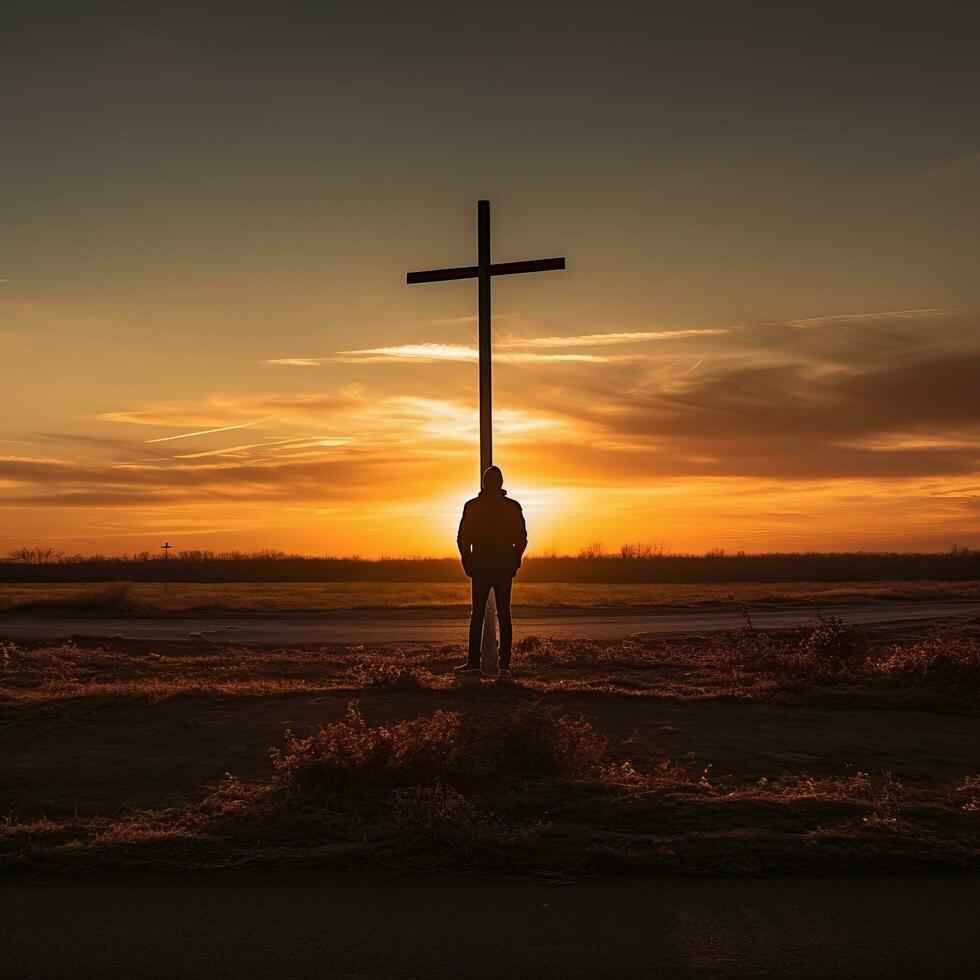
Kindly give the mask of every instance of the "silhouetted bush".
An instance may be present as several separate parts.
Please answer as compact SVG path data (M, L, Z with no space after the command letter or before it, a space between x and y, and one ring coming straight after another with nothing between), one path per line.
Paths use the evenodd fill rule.
M571 717L540 706L515 708L504 716L477 714L464 716L455 711L436 711L433 715L388 726L369 726L354 701L341 721L326 726L304 740L287 730L284 748L271 750L277 787L315 797L352 788L386 790L438 782L459 788L473 788L504 780L582 775L598 769L604 760L604 744L586 719Z

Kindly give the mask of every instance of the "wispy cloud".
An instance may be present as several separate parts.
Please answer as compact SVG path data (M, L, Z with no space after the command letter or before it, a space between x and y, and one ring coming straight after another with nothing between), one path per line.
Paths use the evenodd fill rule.
M271 417L267 417L237 424L215 428L195 431L146 440L146 443L159 443L204 436L229 431L248 428L269 421Z
M328 360L341 363L371 363L401 361L410 361L424 363L455 362L476 362L478 358L478 348L459 345L425 344L414 344L340 352ZM504 349L494 351L494 361L501 363L530 364L571 363L606 364L636 362L650 359L645 354L627 354L607 355L572 353L542 353L533 351Z
M387 361L403 359L429 362L442 361L476 361L478 356L476 347L434 343L420 343L372 348L357 350L341 351L326 360L338 362L356 362Z
M247 410L243 405L243 400L234 396L215 395L206 400L192 403L165 403L138 408L100 413L94 416L94 420L157 427L192 426L202 429L216 429L237 425Z
M173 457L179 459L196 459L216 456L225 457L244 458L248 452L253 449L263 447L265 443L253 443L215 449L200 452L179 454Z
M309 449L337 448L349 445L355 440L348 438L339 438L323 437L309 438L305 437L297 438L292 437L284 439L268 440L262 442L225 447L192 453L178 454L175 459L195 459L213 457L247 458L253 448L275 453L294 452Z
M511 351L495 354L495 359L507 363L543 364L554 363L620 364L645 362L650 360L650 356L645 354L601 354L561 353L539 353L531 351Z
M302 421L314 424L322 423L324 419L356 406L364 400L359 385L349 384L337 390L325 393L261 394L227 394L213 395L204 400L184 403L166 403L119 411L104 412L88 418L98 421L117 422L148 426L167 427L190 426L197 430L218 430L252 425L271 420ZM244 424L241 419L262 413L262 417Z
M443 318L439 318L429 321L431 325L438 326L457 326L477 323L477 316L472 314L462 316ZM494 322L504 322L518 319L519 314L513 313L496 313L494 316Z
M509 337L499 341L499 346L524 349L590 346L623 345L702 336L720 335L730 333L733 328L699 328L653 331L629 332L616 332L593 334L528 338Z
M853 314L833 314L786 321L788 326L811 327L818 327L829 324L847 324L852 326L877 323L902 321L915 323L927 319L948 317L963 311L946 308L924 308L907 310Z
M554 352L565 348L644 344L660 341L722 335L732 332L733 327L648 331L616 332L524 338L509 336L494 339L494 356L497 361L513 363L579 362L588 363L620 363L641 361L647 358L641 354L599 355ZM430 363L441 362L470 362L478 359L477 348L472 345L450 344L431 342L340 351L325 357L294 357L269 359L263 362L270 365L307 367L330 363L381 363L402 360ZM455 322L471 321L475 318L458 318Z

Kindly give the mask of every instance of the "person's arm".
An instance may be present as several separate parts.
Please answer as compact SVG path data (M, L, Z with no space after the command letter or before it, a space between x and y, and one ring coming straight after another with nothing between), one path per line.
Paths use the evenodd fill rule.
M470 564L472 556L471 545L472 544L468 518L468 514L469 502L464 507L458 530L457 539L457 543L463 568L467 576L472 577L471 573Z
M515 573L520 568L523 556L526 550L528 542L527 536L526 525L522 509L518 503L517 508L517 524L514 544L515 556Z

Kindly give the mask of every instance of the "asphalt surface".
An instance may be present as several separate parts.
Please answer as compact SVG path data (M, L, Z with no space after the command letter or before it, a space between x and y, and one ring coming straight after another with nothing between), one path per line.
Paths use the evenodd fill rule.
M157 877L10 883L0 886L0 975L4 978L251 978L363 977L480 978L690 977L697 978L956 978L977 976L980 969L980 933L976 928L980 878L600 879L565 885L491 877L343 875L303 872L201 877Z
M163 617L58 615L56 611L15 613L0 621L0 638L31 640L57 639L70 636L165 641L201 639L217 642L294 645L418 642L441 642L459 640L465 628L467 613L462 610L364 610L301 616L192 615ZM731 608L665 608L613 610L514 609L515 634L611 640L636 635L698 633L737 628L745 624L741 613ZM751 610L752 622L758 628L784 628L816 621L819 616L840 616L853 625L892 627L950 619L972 620L980 616L980 602L944 601L883 601L815 606L768 606Z

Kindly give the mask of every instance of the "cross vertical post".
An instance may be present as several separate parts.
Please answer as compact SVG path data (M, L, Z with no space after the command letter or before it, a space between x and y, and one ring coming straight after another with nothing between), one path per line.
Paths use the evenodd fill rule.
M478 323L479 379L480 469L480 485L484 472L493 465L492 448L492 364L491 267L490 201L478 200ZM488 673L496 672L499 653L496 631L497 617L495 593L491 592L488 597L484 615L481 648L481 668Z
M491 256L490 201L481 199L478 203L478 323L479 379L480 455L480 481L488 468L493 465L492 440L492 364L491 289Z

